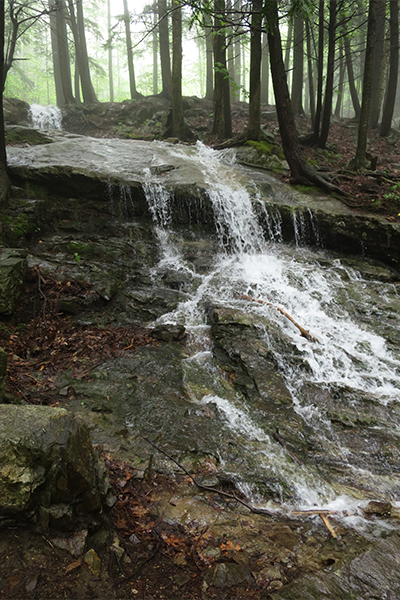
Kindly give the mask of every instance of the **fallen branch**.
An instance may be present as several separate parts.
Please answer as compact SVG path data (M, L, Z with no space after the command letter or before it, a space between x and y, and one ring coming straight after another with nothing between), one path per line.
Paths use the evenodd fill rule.
M327 518L324 514L320 513L320 515L319 515L323 521L325 525L330 532L333 538L337 538L337 535L334 529L330 523L329 522Z
M163 454L183 471L184 471L194 484L200 489L213 493L217 494L221 496L237 502L246 507L251 513L269 516L274 516L273 512L266 509L260 509L256 508L242 500L233 494L228 493L209 486L198 483L196 479L178 462L171 456L165 451L157 446L147 438L142 438L149 444L158 451Z
M302 336L310 341L318 343L318 340L314 337L305 329L294 320L286 311L279 307L267 301L255 298L246 294L242 294L237 298L268 305L277 310L292 322L299 330Z
M278 442L299 465L303 465L302 461L289 449L285 441L275 432L272 435L274 439Z

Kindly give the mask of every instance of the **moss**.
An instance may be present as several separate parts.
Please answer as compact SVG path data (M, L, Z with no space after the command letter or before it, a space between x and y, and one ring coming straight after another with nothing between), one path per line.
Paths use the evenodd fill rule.
M26 214L19 214L14 217L9 215L1 214L0 213L1 236L2 242L9 246L15 246L17 247L25 242L26 238L32 235L36 229L36 223Z

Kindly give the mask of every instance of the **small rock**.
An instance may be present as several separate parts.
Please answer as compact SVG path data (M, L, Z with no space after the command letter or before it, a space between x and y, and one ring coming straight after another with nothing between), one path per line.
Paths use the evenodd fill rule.
M182 340L186 333L185 327L180 324L173 324L169 323L159 325L153 329L150 333L151 337L161 341L171 342L172 341L177 341Z
M390 502L370 501L368 505L363 509L364 515L374 515L382 517L390 516L392 511L392 506Z
M225 588L237 585L249 580L252 576L251 570L249 566L244 564L239 565L234 563L219 563L211 567L204 580L211 586L219 588Z
M133 532L129 538L129 541L134 545L136 545L140 543L140 541L138 537L137 537Z
M88 533L86 529L77 533L71 538L53 538L51 541L54 545L61 549L67 550L73 556L77 557L81 555L83 551Z
M84 560L92 574L97 576L100 574L101 568L101 563L100 559L93 548L92 548L85 554L84 559Z

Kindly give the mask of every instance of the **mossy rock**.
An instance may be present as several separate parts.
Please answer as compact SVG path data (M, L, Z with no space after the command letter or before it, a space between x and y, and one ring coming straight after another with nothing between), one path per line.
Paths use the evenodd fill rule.
M25 251L14 248L7 248L0 251L0 314L7 315L11 315L14 311L17 305L24 281L25 272L27 267L26 256Z

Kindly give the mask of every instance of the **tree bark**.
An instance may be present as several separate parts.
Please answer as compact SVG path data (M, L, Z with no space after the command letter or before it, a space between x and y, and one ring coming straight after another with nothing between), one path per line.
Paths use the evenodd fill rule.
M82 0L76 0L76 7L77 13L75 18L74 0L68 0L69 14L70 17L69 22L74 39L76 58L76 62L78 67L78 71L81 84L83 100L86 103L96 103L97 99L91 80L84 25L84 18L83 13Z
M267 34L265 32L263 33L262 44L263 48L262 49L261 74L261 104L268 104L269 96L269 55Z
M372 74L373 63L374 47L376 29L376 9L378 0L369 0L368 21L367 40L365 56L365 65L363 83L362 103L359 122L357 147L355 157L349 162L349 168L358 171L366 167L367 133L371 96Z
M236 91L235 101L239 102L241 97L241 88L242 82L241 71L242 67L241 54L241 44L239 32L239 26L237 26L236 36L234 44L234 51L235 73L235 81ZM241 0L235 0L234 5L235 17L235 21L239 24L239 15L241 11L242 4Z
M306 32L307 54L307 61L309 92L309 101L310 107L311 123L312 129L314 129L315 119L315 94L313 73L312 56L311 31L310 23L308 17L306 20Z
M343 48L341 45L340 49L339 66L339 71L338 88L336 104L334 113L336 117L340 117L342 105L343 93L344 76L345 70L344 58L343 53Z
M386 5L386 0L377 0L376 9L376 31L374 47L374 51L372 73L371 94L369 118L368 126L372 129L377 128L379 119L384 89L385 72L387 64L385 60L385 55Z
M347 34L345 34L343 39L344 41L344 45L346 65L348 76L348 81L350 93L355 114L355 118L358 122L360 115L361 107L355 83L354 71L353 66L353 62L351 54L350 40Z
M212 100L214 91L213 86L213 81L214 77L213 70L213 38L212 31L211 18L209 14L205 14L205 31L206 53L206 92L205 96L207 100Z
M158 15L157 6L154 2L153 9L153 27L154 27L152 39L153 55L153 95L158 95L158 40L157 29Z
M160 95L170 99L172 98L172 79L170 55L169 33L168 20L168 16L166 0L158 0L159 31L159 41L160 57L162 80L162 91Z
M392 121L395 103L398 78L399 58L399 5L398 0L390 0L390 51L389 74L388 84L386 98L384 104L380 133L381 136L387 136L390 130Z
M322 99L323 77L323 66L324 44L324 0L319 0L318 19L318 46L317 69L317 96L315 116L314 124L313 137L314 143L318 142L320 135L320 128L322 108Z
M63 0L55 0L56 12L56 32L61 81L64 99L66 104L74 104L75 101L72 90L71 75L70 61L68 43L67 32L65 18L65 8Z
M129 77L130 87L130 91L131 99L136 99L142 96L138 93L136 87L134 66L131 35L130 24L130 13L129 15L127 0L123 0L124 12L124 19L126 39L126 43L128 64Z
M304 115L303 102L302 103L303 90L304 68L304 28L303 24L304 20L302 14L297 14L294 21L293 52L292 90L292 105L295 116L300 116Z
M262 8L263 0L253 0L252 5L252 11L250 31L251 36L250 43L250 88L249 111L249 119L246 133L248 138L254 140L259 140L261 132L260 126L261 122L260 102L261 100L261 79L262 39L262 16L261 12Z
M65 99L62 83L60 61L58 47L57 22L56 13L57 8L56 7L55 0L49 0L50 26L51 36L52 56L54 77L57 107L60 107L66 105L66 97Z
M224 27L225 17L225 0L215 0L214 5L215 16L214 21L215 34L214 39L214 70L215 74L214 97L214 117L212 133L217 136L219 140L229 139L232 135L231 115L230 106L230 97L229 80L226 65L226 47Z
M173 38L172 45L173 53L172 76L172 136L181 138L184 131L184 122L182 96L182 20L181 7L178 0L172 0L172 34Z
M336 19L337 15L337 0L330 0L329 9L330 18L329 19L329 35L328 56L326 82L324 105L319 143L319 147L323 149L326 147L329 132L331 115L332 109L334 72L335 50Z

